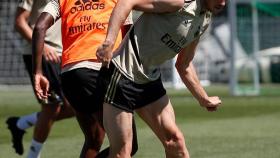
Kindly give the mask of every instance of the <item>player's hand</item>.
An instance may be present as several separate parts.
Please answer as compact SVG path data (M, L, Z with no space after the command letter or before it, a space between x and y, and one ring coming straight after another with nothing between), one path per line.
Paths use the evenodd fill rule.
M35 93L38 98L43 101L47 99L49 95L48 93L49 89L49 82L46 77L45 77L41 74L35 74L34 77L34 85Z
M211 97L208 97L208 99L201 101L200 100L200 104L203 108L204 107L209 111L216 111L218 107L222 104L222 102L219 97L215 96Z
M98 61L102 62L102 67L106 67L109 68L110 63L113 56L113 45L111 44L109 44L105 42L100 46L98 48L96 54Z
M60 56L59 56L54 48L46 44L44 44L43 55L46 60L46 61L55 63L59 63L60 61Z

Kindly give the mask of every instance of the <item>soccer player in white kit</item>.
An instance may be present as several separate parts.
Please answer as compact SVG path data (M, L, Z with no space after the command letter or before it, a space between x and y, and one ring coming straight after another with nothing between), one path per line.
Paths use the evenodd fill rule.
M104 110L103 120L104 126L110 142L110 153L109 158L118 157L126 158L130 156L132 133L130 128L134 110L147 123L163 144L167 158L189 158L189 154L185 144L184 136L176 124L174 111L161 81L159 65L178 54L176 65L177 70L183 82L197 100L201 106L209 111L216 111L221 102L218 96L209 97L201 85L197 76L192 62L199 39L207 28L211 20L212 14L221 11L227 0L185 0L180 10L170 13L156 14L157 10L165 9L172 5L164 2L156 4L148 0L119 0L111 16L107 36L104 42L97 51L98 59L103 62L103 67L100 72L99 87L106 87L104 90L106 93L103 106ZM133 26L117 50L112 55L112 49L119 27L123 22L131 9L139 9L145 12ZM144 8L134 7L140 4L146 4Z

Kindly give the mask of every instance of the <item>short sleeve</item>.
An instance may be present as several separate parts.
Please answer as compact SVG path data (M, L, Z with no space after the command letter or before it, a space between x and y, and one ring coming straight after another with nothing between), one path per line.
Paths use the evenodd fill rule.
M57 0L51 0L45 7L43 11L44 12L48 13L52 15L55 21L59 19L60 17L60 6Z

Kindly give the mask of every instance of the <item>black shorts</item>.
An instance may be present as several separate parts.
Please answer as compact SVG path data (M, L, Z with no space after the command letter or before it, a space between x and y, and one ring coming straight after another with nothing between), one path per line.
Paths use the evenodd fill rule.
M56 63L48 62L43 58L42 59L42 66L43 74L48 80L50 84L50 86L49 91L50 95L48 98L48 100L43 102L37 98L40 103L42 104L59 105L57 104L62 105L63 103L63 98L62 100L63 95L61 87L60 74L61 70L60 65L60 63ZM34 86L33 76L32 71L32 55L26 54L27 55L23 55L23 59L31 81L32 82L32 86Z
M103 95L96 89L96 85L98 74L99 76L99 71L91 69L85 68L78 68L61 74L62 85L63 91L66 97L74 109L79 112L86 113L90 114L100 110L102 110L103 98L99 95Z
M114 65L115 64L110 64L110 68L108 69L104 67L100 70L100 76L98 86L105 88L105 95L104 102L111 104L115 107L133 113L133 110L143 107L157 100L166 94L166 91L162 83L161 78L158 79L145 84L137 84L130 80L122 74L120 72Z

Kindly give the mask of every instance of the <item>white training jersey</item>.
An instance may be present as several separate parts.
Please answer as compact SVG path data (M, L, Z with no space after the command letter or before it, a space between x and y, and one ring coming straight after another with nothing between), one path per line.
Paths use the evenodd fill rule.
M208 11L202 11L200 0L190 0L185 2L184 7L178 11L173 13L160 14L150 13L144 13L135 23L133 27L124 39L116 53L117 54L112 61L126 77L135 82L140 84L155 80L160 77L160 72L159 65L172 58L182 50L186 46L201 36L207 28L210 22L212 14Z

